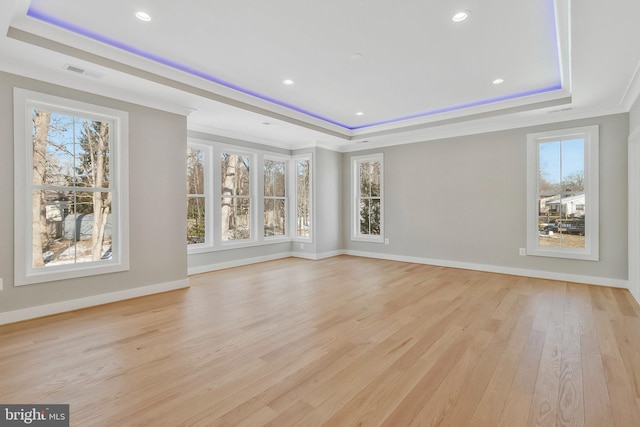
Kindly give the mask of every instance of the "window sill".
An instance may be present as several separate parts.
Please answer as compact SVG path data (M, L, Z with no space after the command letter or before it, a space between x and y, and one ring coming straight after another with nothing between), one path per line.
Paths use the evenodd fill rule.
M268 240L260 241L226 243L218 246L211 246L199 245L196 247L187 247L187 254L191 255L203 253L215 252L239 249L280 244L287 243L292 243L294 239L288 238L269 238Z
M372 243L384 243L384 236L367 237L363 236L352 236L351 239L353 241L363 242Z
M540 248L527 248L527 256L537 256L555 258L570 259L581 260L594 261L598 261L599 257L597 253L592 253L585 250L584 251L572 250L543 249Z
M92 276L125 271L129 271L129 267L128 263L122 262L115 262L97 262L83 263L84 265L70 268L67 266L44 267L21 277L17 274L15 280L15 286L20 286L27 285L50 282L67 279L82 278Z

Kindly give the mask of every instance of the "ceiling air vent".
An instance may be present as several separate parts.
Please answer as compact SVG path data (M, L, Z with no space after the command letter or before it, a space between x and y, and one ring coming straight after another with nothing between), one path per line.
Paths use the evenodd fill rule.
M68 64L65 64L64 69L68 71L90 77L97 78L101 78L105 75L104 74L94 71L85 69L80 67Z
M85 70L74 66L68 65L67 64L66 69L69 71L81 74L84 74L85 72Z

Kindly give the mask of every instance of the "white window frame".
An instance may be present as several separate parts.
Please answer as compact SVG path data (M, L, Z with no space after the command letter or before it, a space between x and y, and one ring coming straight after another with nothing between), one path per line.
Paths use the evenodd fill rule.
M297 155L292 157L291 162L291 167L290 180L292 190L289 195L292 196L290 200L290 217L294 219L291 222L290 234L293 241L309 243L313 241L314 225L314 186L313 172L314 170L312 153ZM297 187L297 167L299 161L309 161L309 220L310 228L308 237L298 236L297 231L297 224L298 220L297 211L297 202L298 198Z
M14 232L15 254L15 285L18 286L129 270L128 168L128 113L114 109L14 87L14 122L15 228ZM32 211L31 207L33 186L32 149L32 115L30 111L34 108L40 108L59 113L66 113L96 120L107 121L113 124L110 143L110 188L112 195L111 221L113 241L113 254L111 259L45 267L33 268L32 239Z
M199 149L207 149L209 154L205 157L205 178L209 185L205 189L208 200L206 207L209 213L207 215L205 243L199 244L186 244L188 255L291 242L312 243L314 238L314 204L313 153L303 153L296 155L283 154L200 138L188 137L186 146ZM225 241L221 239L222 233L220 205L221 197L221 164L220 159L223 152L249 156L252 167L250 171L250 186L252 210L251 215L251 239ZM285 161L286 210L285 225L286 235L264 237L264 160ZM310 219L311 227L309 237L297 237L295 225L296 209L295 167L298 160L308 160L310 168Z
M290 198L290 187L289 170L291 167L289 156L280 156L272 154L264 154L261 159L260 162L262 166L262 174L261 178L262 186L261 191L262 199L260 204L262 209L261 216L261 235L265 241L290 240L290 207L291 203ZM284 199L285 203L285 221L284 234L276 236L264 236L264 203L266 199L279 200ZM284 163L285 191L285 196L283 197L272 196L266 197L264 189L264 165L267 160Z
M598 261L599 256L599 125L589 126L569 129L529 134L527 138L527 254L528 255ZM538 223L539 204L538 200L539 188L539 144L572 139L584 139L584 191L586 204L585 211L585 248L549 247L539 246L538 241L539 236Z
M214 190L214 208L217 210L213 219L215 225L214 230L216 241L222 247L230 247L247 246L256 242L258 236L262 236L263 233L261 225L262 221L258 221L259 215L263 214L263 210L258 202L258 196L259 192L263 191L259 178L258 170L261 164L260 160L255 152L248 151L246 148L232 145L218 145L213 147L214 158L213 169L214 178L213 182ZM250 194L248 198L250 203L250 235L248 239L230 240L226 241L222 240L221 207L222 192L221 189L222 184L221 179L221 157L222 153L229 153L248 157L250 162L249 171L249 190Z
M199 150L203 152L204 164L204 188L203 197L205 200L205 242L194 244L188 244L188 247L191 251L209 247L213 244L215 235L213 225L213 218L211 214L214 205L212 193L212 188L213 186L211 165L213 161L213 148L209 145L192 142L187 143L188 148ZM189 193L186 198L190 197Z
M351 227L352 231L350 240L375 243L384 243L385 239L384 228L384 157L382 153L373 154L351 157ZM366 235L360 233L359 192L360 192L359 179L359 174L360 164L366 162L379 161L381 165L380 188L380 235Z

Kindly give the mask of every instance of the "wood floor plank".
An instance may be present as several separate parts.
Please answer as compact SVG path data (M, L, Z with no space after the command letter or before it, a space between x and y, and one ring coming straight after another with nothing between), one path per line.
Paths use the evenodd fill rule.
M614 421L611 410L603 363L593 314L593 310L587 287L578 285L569 285L569 293L580 298L577 306L580 323L580 337L583 379L583 389L585 420L585 427L614 427Z
M70 403L72 426L140 425L193 426L430 426L535 426L636 427L640 416L640 307L626 290L382 260L342 256L317 261L286 259L192 276L190 288L0 327L0 402Z
M527 425L528 427L539 426L555 426L558 412L559 400L559 388L562 363L562 342L564 330L564 317L566 286L562 284L557 286L554 290L554 297L546 333L546 337L541 360L536 384Z

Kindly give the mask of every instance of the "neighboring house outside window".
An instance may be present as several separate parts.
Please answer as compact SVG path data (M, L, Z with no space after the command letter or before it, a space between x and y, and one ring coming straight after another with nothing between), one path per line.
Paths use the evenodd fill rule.
M598 260L598 147L599 141L598 126L587 127L539 133L528 135L528 215L527 254L543 256L592 260Z
M120 271L128 269L128 212L127 208L128 164L127 156L128 116L125 112L15 88L16 215L15 241L16 247L16 285L26 284Z

